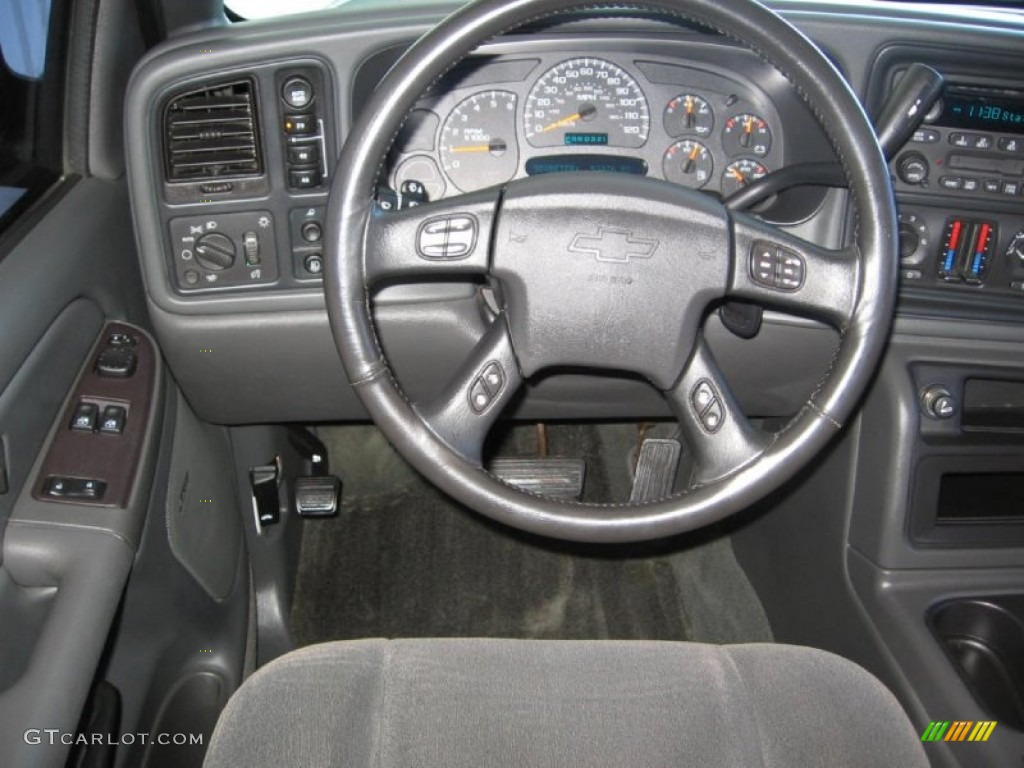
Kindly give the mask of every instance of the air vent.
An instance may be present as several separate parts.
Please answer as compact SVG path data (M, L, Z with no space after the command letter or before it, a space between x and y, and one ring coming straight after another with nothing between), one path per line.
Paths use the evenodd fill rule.
M191 91L175 97L166 107L164 124L166 173L168 181L187 182L261 175L262 165L253 81L242 80Z

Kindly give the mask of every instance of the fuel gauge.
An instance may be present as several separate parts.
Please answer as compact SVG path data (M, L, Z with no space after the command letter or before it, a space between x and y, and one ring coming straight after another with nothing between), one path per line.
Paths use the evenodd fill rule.
M670 101L665 110L663 118L665 130L671 136L678 136L686 134L694 134L698 136L705 137L710 135L714 125L714 113L709 103L703 98L691 93L683 93Z
M711 179L714 167L713 159L709 150L704 144L693 140L683 140L672 145L666 152L663 158L663 170L666 180L695 189L700 189Z
M733 162L726 167L722 180L722 196L727 198L752 182L761 179L768 173L768 169L757 160L744 158Z

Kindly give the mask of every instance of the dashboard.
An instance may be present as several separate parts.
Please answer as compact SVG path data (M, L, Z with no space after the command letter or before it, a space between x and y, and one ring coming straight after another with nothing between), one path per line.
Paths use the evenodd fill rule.
M425 200L445 198L528 176L562 172L605 171L649 176L724 198L786 163L786 132L776 103L752 80L738 76L709 60L642 57L622 51L594 55L593 51L564 49L549 53L488 57L445 81L440 90L418 103L395 147L388 174L392 189L405 195L418 194Z
M326 321L323 290L323 244L329 188L352 121L399 55L446 10L420 6L400 16L358 0L332 13L213 30L175 40L149 55L133 76L126 111L129 182L143 271L154 325L177 378L200 415L222 423L362 418L364 412L346 384ZM496 39L458 66L419 99L382 166L377 198L382 207L422 204L530 175L591 170L642 174L723 198L760 175L803 164L836 162L827 138L787 79L758 56L722 36L653 19L619 17L555 22ZM1016 35L1024 36L1024 24L975 16L967 26L932 8L864 11L863 6L778 2L783 11L826 50L860 96L867 112L876 116L909 64L919 61L939 69L950 85L942 107L896 155L890 166L901 217L901 318L992 320L1018 330L1024 310L1024 155L1019 155L1024 63ZM476 284L426 282L386 288L375 297L381 337L413 399L438 391L485 327ZM753 340L735 338L713 318L706 326L717 359L734 378L737 397L749 412L771 417L792 413L829 363L836 337L830 330L776 312ZM515 417L664 416L664 403L641 382L560 374L533 384ZM803 185L777 194L753 212L825 247L840 247L856 222L845 190ZM741 373L753 361L769 372L769 382L755 387ZM211 133L210 120L233 126L232 133Z

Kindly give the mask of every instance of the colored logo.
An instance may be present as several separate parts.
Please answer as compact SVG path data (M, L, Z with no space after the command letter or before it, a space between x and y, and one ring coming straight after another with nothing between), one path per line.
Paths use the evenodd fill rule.
M932 721L921 735L921 742L936 742L940 741L953 742L984 742L988 740L997 724L997 721Z

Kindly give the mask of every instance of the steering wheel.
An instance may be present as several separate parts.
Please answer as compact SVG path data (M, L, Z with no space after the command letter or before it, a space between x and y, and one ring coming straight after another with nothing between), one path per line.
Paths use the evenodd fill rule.
M843 167L858 215L853 244L840 250L825 249L742 213L730 213L713 197L654 179L616 174L555 174L510 181L506 185L398 211L384 211L373 200L381 165L414 102L450 68L484 42L531 21L596 6L577 0L477 0L446 18L411 47L380 84L352 128L340 158L329 199L325 286L331 329L348 376L371 417L405 459L441 489L470 508L510 526L551 537L588 542L623 542L659 538L698 528L746 508L793 476L839 432L866 388L885 346L894 311L897 261L896 212L888 171L869 121L848 85L818 48L782 18L752 0L643 0L630 6L708 28L752 48L792 82L826 132ZM622 370L641 375L662 392L678 420L696 465L689 487L657 501L624 504L591 504L556 500L511 487L482 468L481 453L489 428L527 378L553 365ZM701 334L701 325L711 305L733 297L818 318L838 328L840 340L829 369L801 410L779 431L767 432L743 414ZM395 380L374 329L371 293L382 281L454 275L483 275L494 287L502 308L441 395L434 402L411 403Z

